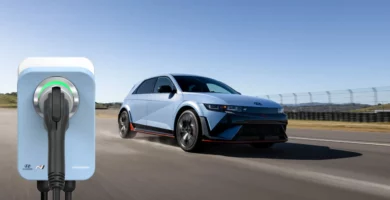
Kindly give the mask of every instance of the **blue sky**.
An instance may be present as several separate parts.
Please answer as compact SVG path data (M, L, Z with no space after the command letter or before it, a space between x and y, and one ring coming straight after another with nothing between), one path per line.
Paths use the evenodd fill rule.
M94 63L96 72L97 102L121 101L133 84L146 77L164 73L191 73L208 76L225 82L244 94L255 95L331 90L390 85L390 1L344 1L340 0L334 1L301 0L291 1L219 1L215 0L139 1L16 1L0 2L0 92L16 91L16 70L18 65L24 58L32 56L86 56Z

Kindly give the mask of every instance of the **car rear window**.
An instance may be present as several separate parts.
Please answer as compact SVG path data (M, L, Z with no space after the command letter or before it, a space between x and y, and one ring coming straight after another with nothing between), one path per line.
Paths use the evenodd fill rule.
M136 94L142 94L153 93L154 88L157 78L153 78L151 79L145 80L138 88L136 92Z

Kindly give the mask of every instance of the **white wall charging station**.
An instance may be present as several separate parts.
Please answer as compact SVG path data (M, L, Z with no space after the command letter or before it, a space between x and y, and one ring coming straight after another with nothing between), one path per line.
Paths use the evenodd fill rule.
M38 188L41 192L49 190L62 190L66 192L73 191L75 186L75 181L87 180L94 174L95 168L95 78L94 67L91 61L82 57L34 57L25 59L19 66L18 71L17 91L18 123L18 160L17 167L20 174L24 179L38 181Z

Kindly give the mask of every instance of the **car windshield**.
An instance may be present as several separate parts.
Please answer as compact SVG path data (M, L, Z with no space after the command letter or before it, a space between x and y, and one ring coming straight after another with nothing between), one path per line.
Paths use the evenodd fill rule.
M219 81L210 78L194 76L174 76L174 77L179 85L183 92L193 92L206 93L206 92L211 93L215 93L234 94L239 94L239 93L227 85Z

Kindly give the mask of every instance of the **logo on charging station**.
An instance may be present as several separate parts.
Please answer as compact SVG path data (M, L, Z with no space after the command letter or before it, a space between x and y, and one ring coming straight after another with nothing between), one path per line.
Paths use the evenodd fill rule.
M31 165L29 164L25 164L23 170L32 170Z
M35 169L38 169L43 170L45 166L46 165L39 165L35 167L37 168Z

